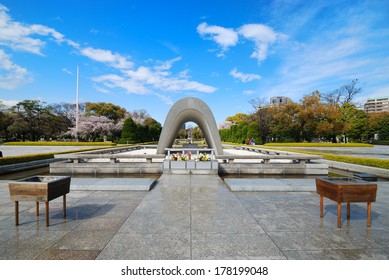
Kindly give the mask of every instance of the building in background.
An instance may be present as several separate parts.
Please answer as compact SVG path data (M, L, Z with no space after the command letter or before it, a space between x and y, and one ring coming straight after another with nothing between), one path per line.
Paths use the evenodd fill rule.
M367 113L374 113L385 112L389 112L389 97L385 97L383 98L374 98L368 99L366 103L364 105L364 111Z
M274 96L270 98L270 106L276 105L287 104L292 103L292 101L289 97L281 96Z

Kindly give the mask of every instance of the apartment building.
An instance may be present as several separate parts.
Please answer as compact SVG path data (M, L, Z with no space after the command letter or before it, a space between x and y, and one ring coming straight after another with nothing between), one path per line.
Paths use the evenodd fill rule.
M364 111L367 113L374 113L385 112L389 112L389 97L385 97L383 98L376 98L368 99L366 103L364 105Z
M292 103L292 101L289 97L281 96L274 96L270 98L270 105L278 105Z

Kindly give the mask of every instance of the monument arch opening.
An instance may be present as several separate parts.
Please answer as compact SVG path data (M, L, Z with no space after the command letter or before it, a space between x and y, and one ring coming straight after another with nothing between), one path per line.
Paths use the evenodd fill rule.
M205 139L209 147L214 149L216 155L223 155L223 150L219 133L215 119L212 112L206 103L197 98L192 97L188 97L179 100L172 106L165 120L158 144L157 151L158 154L165 154L166 152L165 148L169 148L172 147L178 132L182 125L188 122L193 122L197 124L203 133Z

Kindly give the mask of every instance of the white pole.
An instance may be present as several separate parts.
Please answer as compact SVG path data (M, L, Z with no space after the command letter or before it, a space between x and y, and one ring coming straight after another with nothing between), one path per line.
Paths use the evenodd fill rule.
M79 67L77 64L77 69L76 86L76 131L75 136L77 143L78 141L78 131L79 113Z

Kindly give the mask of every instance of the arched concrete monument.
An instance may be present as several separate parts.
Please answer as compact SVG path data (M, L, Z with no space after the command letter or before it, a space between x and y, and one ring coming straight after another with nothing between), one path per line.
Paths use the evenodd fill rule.
M188 97L179 100L173 105L168 114L164 123L158 144L157 151L158 154L162 154L166 153L165 148L169 148L172 147L178 132L184 123L189 122L195 122L200 128L210 148L215 149L215 155L223 155L223 150L220 137L215 119L208 105L201 100L193 97Z

